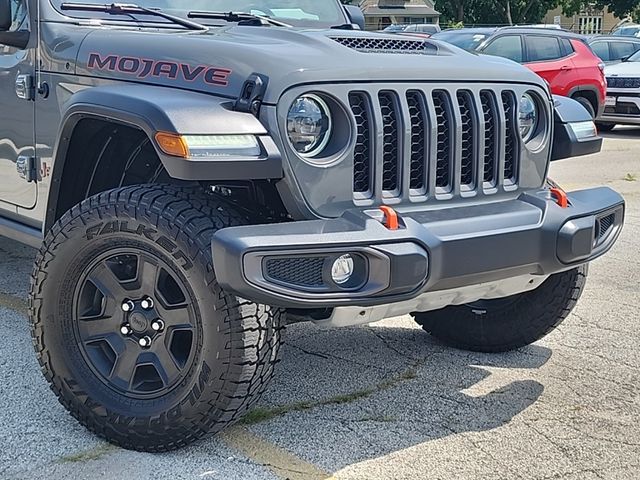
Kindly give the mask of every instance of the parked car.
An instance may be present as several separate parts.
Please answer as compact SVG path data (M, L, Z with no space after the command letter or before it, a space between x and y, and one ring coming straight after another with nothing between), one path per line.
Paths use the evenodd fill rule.
M620 63L606 66L605 71L608 87L604 110L600 116L597 125L601 131L608 131L614 128L616 124L623 124L640 125L640 50Z
M554 94L570 97L580 102L594 118L603 110L606 93L606 85L604 77L604 64L593 52L587 43L585 37L564 30L515 27L489 28L450 30L436 34L432 38L449 42L462 48L487 54L501 56L523 64L546 80Z
M436 24L407 24L403 25L399 24L394 24L385 28L382 32L386 33L399 34L411 34L415 36L421 36L428 37L441 31L440 25Z
M640 38L634 37L628 37L608 35L600 35L589 38L588 42L594 53L606 64L610 64L617 63L630 56L640 49Z
M413 33L431 35L435 34L441 31L440 25L436 24L411 24L404 29L403 33Z
M626 24L614 30L610 35L619 36L632 37L636 37L640 36L640 25L636 24Z
M452 29L448 29L433 35L431 38L447 42L468 51L475 51L490 37L496 33L499 29L495 27L488 27L486 28L474 28Z

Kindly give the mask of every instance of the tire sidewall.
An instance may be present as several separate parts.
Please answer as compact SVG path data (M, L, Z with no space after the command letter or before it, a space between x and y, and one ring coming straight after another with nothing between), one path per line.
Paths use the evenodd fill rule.
M596 115L595 109L594 108L590 101L584 97L578 97L574 99L579 103L588 111L589 115L591 115L592 119L595 119Z
M487 306L479 308L468 304L451 306L435 311L414 314L414 318L427 332L449 345L465 350L485 352L505 352L528 345L544 337L559 325L573 309L583 290L588 272L588 264L550 276L536 289L497 301L494 308L489 300Z
M49 351L49 363L58 389L72 411L108 418L111 423L143 425L153 430L154 425L172 424L179 417L190 417L198 414L198 405L207 390L215 390L216 378L221 378L225 365L225 357L229 352L225 349L224 320L217 304L216 286L212 287L206 279L213 280L212 273L200 262L191 261L187 254L189 246L146 219L138 219L116 214L105 218L99 207L71 220L57 236L47 240L53 253L47 268L47 278L42 282L41 297L52 301L43 301L40 314L43 324L43 340ZM195 339L195 355L190 370L179 383L167 394L150 399L138 399L125 396L106 384L90 368L79 344L74 323L73 302L75 289L84 269L92 260L106 251L122 247L145 250L171 266L191 297L196 326ZM210 399L210 391L204 398Z

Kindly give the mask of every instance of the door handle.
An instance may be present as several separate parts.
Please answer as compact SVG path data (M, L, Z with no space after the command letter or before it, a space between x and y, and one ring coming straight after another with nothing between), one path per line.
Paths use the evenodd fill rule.
M571 69L571 67L567 65L563 65L562 67L561 65L561 70L564 71L566 71Z

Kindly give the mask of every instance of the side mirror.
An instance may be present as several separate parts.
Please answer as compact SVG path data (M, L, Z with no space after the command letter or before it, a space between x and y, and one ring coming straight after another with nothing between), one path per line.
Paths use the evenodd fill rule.
M0 0L0 45L4 45L23 49L28 45L30 34L28 30L24 30L10 31L13 21L12 5L11 0Z
M360 7L355 5L344 5L345 12L352 23L359 26L360 30L365 30L365 18L363 13ZM0 0L1 1L5 0Z
M0 31L0 45L3 45L17 48L22 49L26 48L29 42L30 34L29 30L19 30L10 32L6 31Z
M621 58L621 62L627 62L631 56L632 55L628 55L626 56Z
M0 0L0 32L7 32L11 28L12 22L12 11L11 4L10 0Z

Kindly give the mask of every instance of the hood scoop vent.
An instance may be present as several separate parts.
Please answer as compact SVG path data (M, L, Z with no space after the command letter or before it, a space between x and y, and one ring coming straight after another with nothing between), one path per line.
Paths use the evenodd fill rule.
M435 44L421 40L396 39L384 38L360 37L348 37L329 37L333 40L347 47L362 53L408 54L419 54L436 55L438 52L438 48Z

